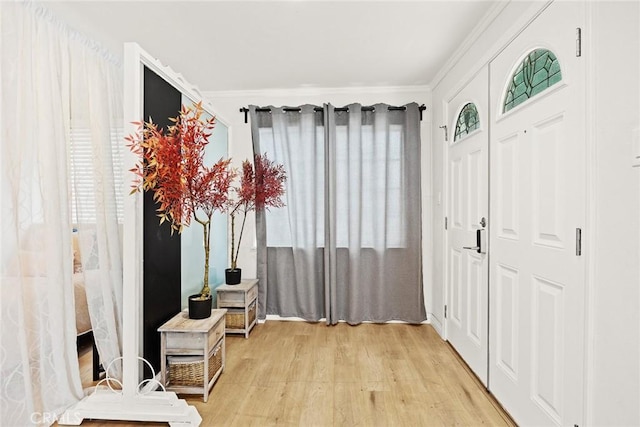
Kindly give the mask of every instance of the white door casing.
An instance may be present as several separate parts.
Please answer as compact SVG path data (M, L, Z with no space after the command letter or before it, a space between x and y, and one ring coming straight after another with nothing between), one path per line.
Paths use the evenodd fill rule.
M585 270L584 259L577 255L576 230L582 229L585 218L585 177L584 66L582 57L576 56L576 28L584 28L584 6L582 2L554 2L490 63L491 138L490 143L491 187L490 328L489 389L519 425L581 425L583 416L583 375ZM504 114L502 110L505 91L512 74L525 55L537 48L549 49L558 58L562 74L562 80Z
M486 233L485 227L488 216L488 90L488 67L484 66L447 104L449 133L448 150L448 195L447 266L447 306L446 327L447 339L483 383L487 385L488 361L488 255L464 247L476 247L476 234L479 229ZM467 103L474 103L478 112L480 128L455 141L456 123L461 110Z

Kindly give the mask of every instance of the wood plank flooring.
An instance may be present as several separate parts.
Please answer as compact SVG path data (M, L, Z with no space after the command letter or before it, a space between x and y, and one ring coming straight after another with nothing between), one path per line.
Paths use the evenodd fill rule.
M207 403L203 403L201 396L182 396L201 413L203 426L404 426L474 425L510 426L515 425L481 385L455 353L429 325L377 324L348 325L343 323L330 327L322 323L268 321L256 326L248 339L234 335L227 335L227 354L225 370L214 386ZM90 359L90 352L81 356L83 384L91 385L90 369L85 367ZM140 426L140 423L85 421L82 425L101 426Z

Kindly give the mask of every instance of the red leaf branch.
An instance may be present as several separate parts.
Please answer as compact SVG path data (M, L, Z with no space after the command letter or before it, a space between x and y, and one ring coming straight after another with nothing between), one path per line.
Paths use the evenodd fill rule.
M284 193L284 187L287 177L283 166L268 159L266 155L256 154L253 165L249 160L245 160L242 165L242 173L239 185L234 188L236 199L231 206L230 210L231 222L231 269L235 269L237 265L237 260L246 220L247 213L256 210L269 209L269 207L285 207L282 197ZM235 235L235 218L236 214L241 214L243 219L236 248Z
M215 125L215 116L204 120L202 103L198 103L191 107L182 106L178 116L169 119L173 124L164 131L151 121L137 124L138 128L136 133L125 138L131 151L139 156L139 161L131 171L135 176L132 185L132 193L139 191L152 191L154 200L158 203L157 212L161 223L168 221L172 231L180 232L194 219L204 227L205 266L204 285L201 293L204 297L210 293L208 284L210 225L212 216L215 211L225 212L230 206L229 191L237 173L230 165L230 159L221 159L210 167L204 164L205 149Z

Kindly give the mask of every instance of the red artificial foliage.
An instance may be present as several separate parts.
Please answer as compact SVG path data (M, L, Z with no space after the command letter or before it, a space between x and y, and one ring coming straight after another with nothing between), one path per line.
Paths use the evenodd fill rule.
M216 211L226 211L229 206L229 191L236 174L235 170L230 167L230 159L221 159L210 167L204 165L205 150L215 123L215 117L205 120L202 116L204 112L202 104L198 103L191 107L182 106L178 117L168 119L173 123L165 132L152 122L137 123L138 129L136 133L125 138L131 151L139 156L139 161L131 171L137 176L132 185L132 194L139 191L152 191L154 200L159 204L157 210L161 225L165 220L170 223L172 231L181 231L190 224L192 218L204 227L205 266L204 283L201 293L203 297L211 294L208 284L210 228L212 215Z
M231 222L231 269L236 269L240 245L248 212L255 210L260 210L271 207L281 207L286 206L281 199L284 193L284 186L287 177L283 165L275 163L267 158L266 154L262 155L256 154L254 158L254 164L247 160L242 163L242 173L239 186L235 187L236 199L231 206L230 210ZM243 219L236 249L235 240L235 218L236 214L243 214Z

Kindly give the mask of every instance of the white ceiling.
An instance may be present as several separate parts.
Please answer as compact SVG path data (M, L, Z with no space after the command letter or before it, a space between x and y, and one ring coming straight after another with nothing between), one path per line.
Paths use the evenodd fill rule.
M204 91L252 90L287 88L322 88L384 86L411 86L428 84L442 66L496 1L461 0L449 1L243 1L112 1L68 2L48 1L45 5L62 21L100 43L121 58L123 42L135 41L145 50L182 74L189 81Z

